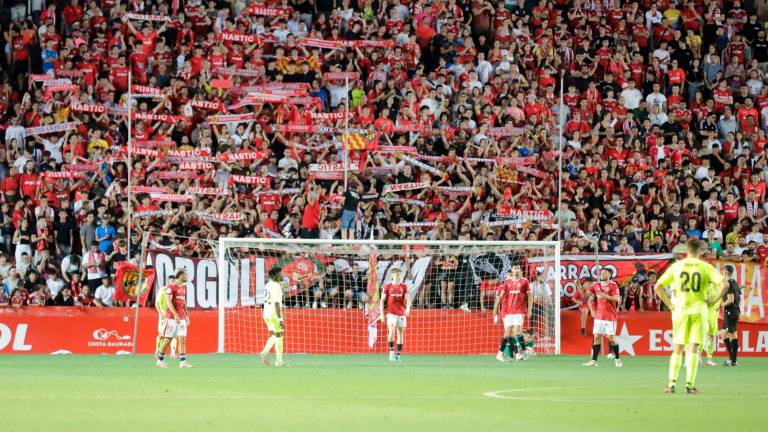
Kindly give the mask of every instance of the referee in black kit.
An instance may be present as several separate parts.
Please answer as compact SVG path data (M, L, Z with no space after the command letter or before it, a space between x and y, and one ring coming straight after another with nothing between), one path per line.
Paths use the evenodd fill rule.
M741 290L734 277L735 269L731 264L725 267L725 274L728 281L728 287L722 304L724 311L723 330L725 331L724 338L724 342L729 354L729 359L725 361L724 366L737 366L737 355L739 347L737 328L740 312L739 304L741 295Z

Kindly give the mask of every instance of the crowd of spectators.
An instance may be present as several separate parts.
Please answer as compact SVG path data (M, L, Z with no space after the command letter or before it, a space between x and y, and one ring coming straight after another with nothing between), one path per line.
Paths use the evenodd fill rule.
M706 256L760 262L768 255L767 232L768 124L768 41L764 25L768 9L739 1L431 0L269 0L261 4L232 1L16 1L2 13L5 53L0 64L0 138L0 230L2 303L112 304L114 264L138 254L142 232L151 232L153 246L193 257L212 253L203 240L221 236L330 238L543 240L554 238L559 225L566 252L632 253L673 251L688 235L707 239ZM562 206L557 208L558 158L563 157ZM351 170L345 192L344 162Z

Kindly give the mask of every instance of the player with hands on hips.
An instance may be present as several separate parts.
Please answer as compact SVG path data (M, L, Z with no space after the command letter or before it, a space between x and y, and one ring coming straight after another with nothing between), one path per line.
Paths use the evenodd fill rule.
M511 269L503 283L499 286L494 307L494 323L498 323L500 311L504 328L504 332L496 359L501 362L505 362L505 348L509 347L510 360L526 360L525 340L522 334L522 328L526 318L531 316L533 301L530 291L530 282L522 276L522 267L517 263Z
M401 362L401 354L404 342L404 334L406 327L406 316L410 314L412 299L408 292L408 286L402 282L402 272L398 267L391 270L392 276L391 282L384 284L380 301L380 319L382 322L386 321L388 331L389 361L394 362ZM397 335L397 343L395 352L395 335Z

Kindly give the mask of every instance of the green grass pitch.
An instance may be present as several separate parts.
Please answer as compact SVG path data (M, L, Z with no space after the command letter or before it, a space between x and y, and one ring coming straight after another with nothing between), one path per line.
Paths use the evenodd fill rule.
M597 369L582 368L583 357L535 357L525 362L500 364L491 356L428 356L403 354L403 363L389 363L385 355L288 355L289 368L264 367L254 355L201 355L189 357L196 369L177 369L178 360L169 360L169 369L156 369L150 356L64 356L0 355L0 409L3 431L205 431L228 432L251 431L495 431L702 431L752 431L767 430L762 414L768 399L768 359L743 358L737 368L700 366L698 385L702 395L663 395L668 357L624 358L624 368L614 368L612 361L602 361Z

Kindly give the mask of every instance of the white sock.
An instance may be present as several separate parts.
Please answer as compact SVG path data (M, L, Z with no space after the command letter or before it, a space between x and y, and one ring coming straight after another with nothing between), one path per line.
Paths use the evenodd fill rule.
M276 338L276 359L277 363L282 361L283 348L283 344L284 338L282 337L278 337L280 338Z
M261 353L264 354L268 354L274 345L276 341L276 336L272 335L267 341Z

